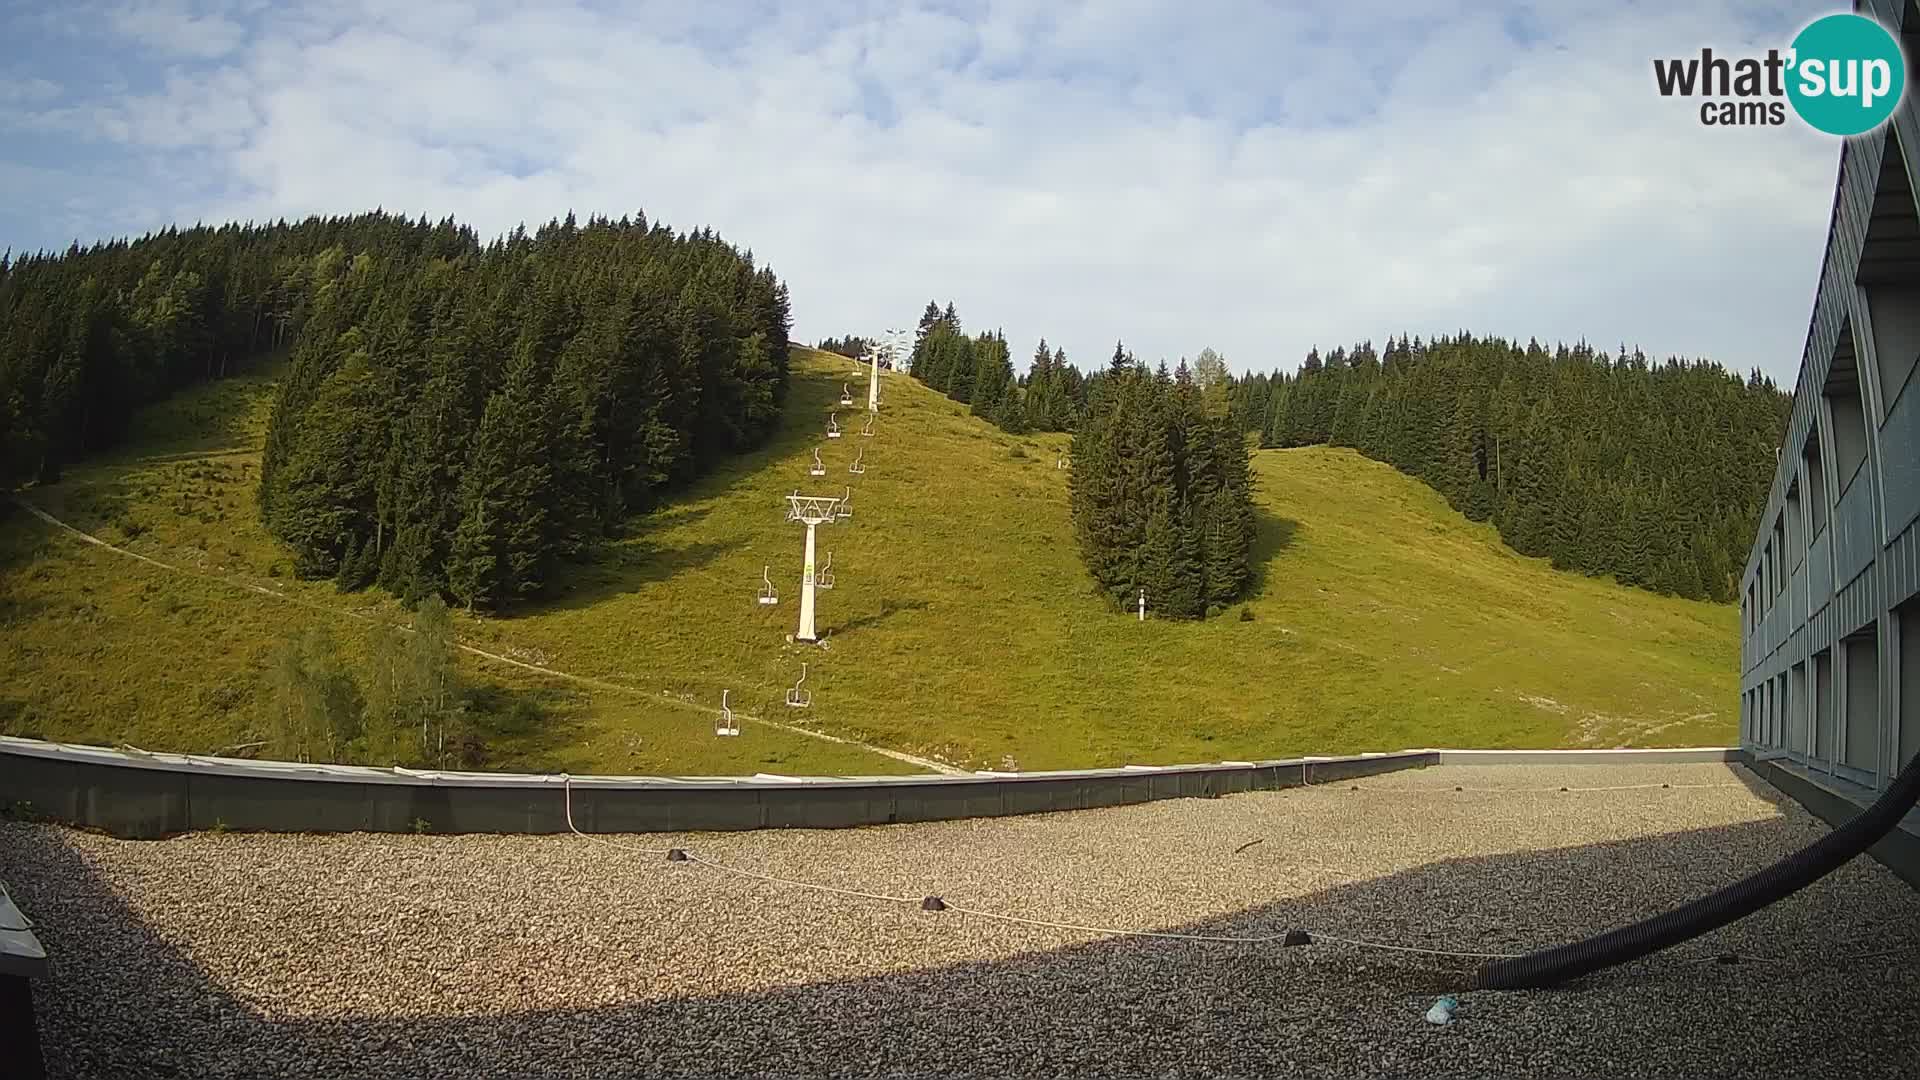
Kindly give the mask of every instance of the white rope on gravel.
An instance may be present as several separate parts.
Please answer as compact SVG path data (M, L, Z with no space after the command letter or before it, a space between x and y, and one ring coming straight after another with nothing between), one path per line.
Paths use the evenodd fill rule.
M777 884L786 885L840 895L886 902L919 905L923 898L889 895L782 877L725 865L685 852L687 861L697 863L721 872Z
M578 829L573 819L571 793L572 776L563 774L561 778L563 783L565 802L565 818L569 829L575 834L587 840L621 850L644 854L666 856L669 852L665 849L645 848L587 834Z
M1118 937L1137 937L1198 943L1267 944L1285 940L1293 931L1262 935L1236 936L1125 929L1034 918L945 903L942 910L1002 922ZM730 875L859 899L906 905L921 905L926 898L878 893L786 877L730 866L683 851L684 860ZM1326 941L1360 948L1474 959L1504 959L1522 955L1438 949L1370 941L1304 930L1313 941ZM574 821L571 804L571 776L562 775L567 828L578 837L625 851L669 857L674 849L656 849L621 843L581 832Z

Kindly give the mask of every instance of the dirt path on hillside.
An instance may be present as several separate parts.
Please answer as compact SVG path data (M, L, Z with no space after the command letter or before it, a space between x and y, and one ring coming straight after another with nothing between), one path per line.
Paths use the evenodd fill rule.
M13 501L44 523L99 548L171 572L209 579L306 608L375 624L382 622L374 617L290 595L271 588L235 578L174 565L108 543L57 518L17 495ZM471 655L574 683L672 705L718 718L720 711L680 700L674 697L562 671L501 655L455 640L456 647ZM736 719L832 743L856 747L931 772L949 775L969 775L967 771L925 758L815 730L736 712ZM400 627L410 633L411 627Z

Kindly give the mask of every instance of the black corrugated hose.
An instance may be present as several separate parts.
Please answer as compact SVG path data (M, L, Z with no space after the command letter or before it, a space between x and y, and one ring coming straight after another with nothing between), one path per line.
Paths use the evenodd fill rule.
M1878 800L1859 815L1802 850L1761 871L1698 900L1643 921L1581 941L1483 965L1475 977L1476 989L1526 989L1547 987L1662 950L1738 920L1797 891L1858 856L1892 830L1920 799L1920 758L1912 759Z

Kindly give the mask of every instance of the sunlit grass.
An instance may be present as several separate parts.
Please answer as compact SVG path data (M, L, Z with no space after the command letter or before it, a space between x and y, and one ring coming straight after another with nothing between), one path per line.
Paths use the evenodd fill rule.
M1735 609L1669 599L1557 571L1505 549L1491 528L1466 522L1425 486L1346 450L1260 451L1255 460L1260 526L1258 593L1240 610L1202 624L1145 622L1102 606L1073 550L1059 435L1011 438L902 376L886 376L876 438L861 438L862 410L841 410L842 439L822 437L850 362L799 349L786 422L768 447L733 461L564 575L559 597L506 618L459 619L462 639L530 662L632 688L632 695L593 689L470 658L469 674L506 694L536 695L547 717L539 731L494 734L494 766L625 772L897 772L906 766L859 750L749 724L740 739L715 739L707 716L675 701L716 708L726 688L737 710L977 767L1062 768L1447 746L1519 747L1718 744L1734 737ZM210 580L177 576L83 545L17 513L0 526L0 600L10 681L0 692L0 731L203 751L247 740L264 650L306 619L331 618L342 640L364 650L364 625ZM258 443L272 384L267 377L178 398L144 419L149 441L27 494L41 507L109 541L161 560L377 618L406 618L393 601L290 580L291 559L256 521L257 453L171 459L232 448L194 434L205 425ZM788 492L839 493L852 486L853 518L820 528L821 560L830 549L838 587L819 596L826 650L788 643L796 622L803 527L784 521ZM782 700L807 661L814 708L790 711ZM763 564L770 567L782 602L755 604ZM807 475L817 446L829 475ZM864 446L865 475L847 472Z

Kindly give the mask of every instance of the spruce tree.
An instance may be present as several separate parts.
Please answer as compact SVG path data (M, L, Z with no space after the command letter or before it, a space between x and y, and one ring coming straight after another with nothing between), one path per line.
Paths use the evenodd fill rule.
M1007 433L1015 435L1024 435L1030 430L1028 424L1028 409L1018 386L1008 385L1003 393L992 417L992 422Z

